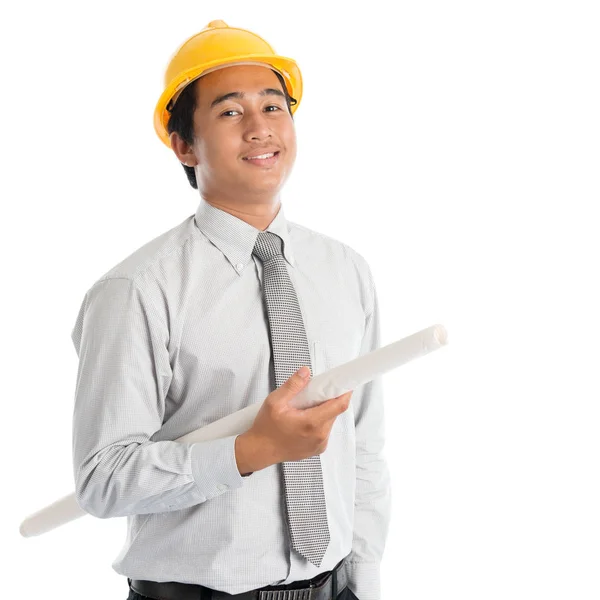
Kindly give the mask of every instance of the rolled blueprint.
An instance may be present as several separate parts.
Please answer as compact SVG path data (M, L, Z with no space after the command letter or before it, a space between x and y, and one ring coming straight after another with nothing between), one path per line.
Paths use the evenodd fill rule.
M444 327L438 324L427 328L333 368L312 378L302 391L289 401L291 406L300 409L309 408L339 396L377 377L414 359L429 353L447 343L447 333ZM42 534L88 513L78 505L74 492L58 500L26 518L20 526L20 532L25 538ZM191 432L174 441L185 443L193 443L217 439L243 433L251 427L262 403L255 403L201 428Z

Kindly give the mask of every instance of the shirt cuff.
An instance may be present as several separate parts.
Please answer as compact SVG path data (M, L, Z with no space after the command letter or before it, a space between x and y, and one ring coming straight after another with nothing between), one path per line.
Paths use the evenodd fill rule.
M192 443L191 460L192 475L199 490L206 499L212 498L232 489L241 487L247 478L242 477L238 469L235 456L235 442L237 435L233 435L209 441Z
M380 562L361 562L346 560L345 564L348 586L359 600L381 600L380 567Z

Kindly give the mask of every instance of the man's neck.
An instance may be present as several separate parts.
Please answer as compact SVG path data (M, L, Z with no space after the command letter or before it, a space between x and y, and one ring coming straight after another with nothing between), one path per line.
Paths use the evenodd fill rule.
M258 204L251 204L233 203L224 201L208 199L203 199L211 205L232 215L260 230L263 231L267 228L277 215L281 206L279 198L274 199L271 205L262 203Z

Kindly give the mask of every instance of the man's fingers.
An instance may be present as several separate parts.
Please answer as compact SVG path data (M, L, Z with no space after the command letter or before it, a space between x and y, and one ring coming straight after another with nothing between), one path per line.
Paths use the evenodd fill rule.
M320 404L307 410L310 414L310 418L321 422L335 419L340 414L345 411L348 407L352 393L352 390L335 398L327 400Z

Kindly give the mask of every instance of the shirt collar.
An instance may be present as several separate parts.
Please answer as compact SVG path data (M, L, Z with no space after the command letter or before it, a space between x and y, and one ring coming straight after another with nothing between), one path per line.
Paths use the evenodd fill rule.
M195 223L199 230L216 246L222 251L236 272L241 273L252 258L252 253L260 230L235 216L210 204L202 197L195 214ZM295 265L287 222L281 201L279 211L266 230L276 234L283 239L283 256L292 267Z

